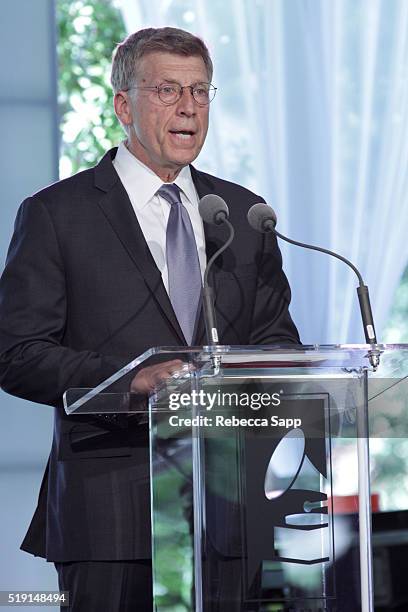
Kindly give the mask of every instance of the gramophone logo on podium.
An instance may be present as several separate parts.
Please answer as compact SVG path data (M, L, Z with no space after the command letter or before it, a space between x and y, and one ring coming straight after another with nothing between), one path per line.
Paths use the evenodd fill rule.
M334 573L326 571L332 566L334 557L332 516L329 512L328 498L332 490L330 437L325 435L330 425L327 415L326 397L316 395L306 397L286 399L282 405L286 415L297 412L302 403L302 427L280 432L280 437L245 436L246 471L243 494L245 499L247 540L247 575L249 593L257 575L269 576L271 581L279 574L284 574L299 593L303 591L318 597L322 584L322 572L327 575L324 581L324 597L334 596L334 584L330 585Z

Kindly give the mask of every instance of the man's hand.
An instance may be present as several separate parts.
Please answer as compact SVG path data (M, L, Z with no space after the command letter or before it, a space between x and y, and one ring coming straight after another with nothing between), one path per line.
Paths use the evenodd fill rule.
M132 380L130 391L134 393L146 394L149 395L163 382L172 376L176 372L189 366L179 359L169 361L145 367L140 370Z

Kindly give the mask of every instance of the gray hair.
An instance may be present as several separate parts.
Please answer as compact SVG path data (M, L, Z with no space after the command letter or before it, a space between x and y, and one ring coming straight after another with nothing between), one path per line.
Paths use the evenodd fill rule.
M116 46L113 56L111 75L111 82L114 93L134 86L139 61L142 57L154 52L163 52L186 56L199 56L203 59L208 75L209 82L212 80L213 66L207 47L201 39L188 32L181 29L170 27L162 28L148 28L140 30L130 35Z

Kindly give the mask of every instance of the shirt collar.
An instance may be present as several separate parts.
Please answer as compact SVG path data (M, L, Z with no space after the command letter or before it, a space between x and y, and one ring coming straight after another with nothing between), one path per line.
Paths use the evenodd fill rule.
M154 196L163 183L162 179L132 154L126 146L123 140L119 145L116 156L114 160L114 165L127 190L132 194L133 203L136 209L142 210ZM198 205L198 196L192 179L190 167L185 165L181 170L174 182L183 192L184 194L193 205Z
M188 165L183 167L174 182L183 192L193 206L198 206L198 197L193 180L192 179L190 166Z

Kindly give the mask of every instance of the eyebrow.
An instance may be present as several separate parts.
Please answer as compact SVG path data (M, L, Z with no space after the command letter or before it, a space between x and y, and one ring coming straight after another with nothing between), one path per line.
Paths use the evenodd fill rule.
M182 86L180 85L182 84L177 81L169 79L164 78L164 79L160 81L160 85L162 83L176 84ZM194 86L200 84L209 84L209 82L207 81L203 81L199 80L194 82L187 86Z

